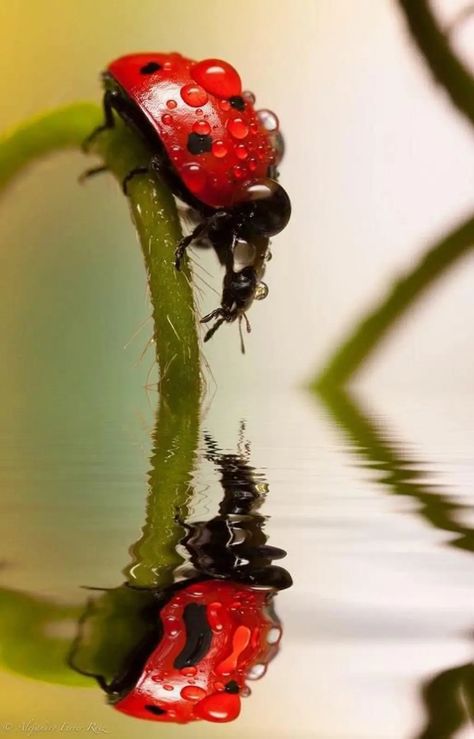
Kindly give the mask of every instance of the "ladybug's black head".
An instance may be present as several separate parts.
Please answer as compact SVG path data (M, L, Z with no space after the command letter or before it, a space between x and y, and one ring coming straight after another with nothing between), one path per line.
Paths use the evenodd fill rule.
M268 177L244 183L238 195L239 204L235 206L235 210L241 218L240 237L251 242L254 237L271 237L279 233L285 228L289 221L291 213L291 202L284 188L275 180Z

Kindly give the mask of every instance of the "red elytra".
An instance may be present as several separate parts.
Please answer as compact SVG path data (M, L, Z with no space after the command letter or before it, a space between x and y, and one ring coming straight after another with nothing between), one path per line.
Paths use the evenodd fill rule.
M242 85L238 72L225 61L214 59L195 62L177 53L152 53L129 54L112 62L106 72L119 86L128 99L141 110L161 141L173 167L190 192L202 203L213 208L230 207L237 203L242 196L242 189L237 186L247 178L256 179L268 176L269 169L278 157L271 134L262 124L254 108L251 96L242 97ZM203 144L208 150L193 153L189 147L189 137L191 133L208 137ZM200 133L209 130L208 134Z
M240 694L245 685L246 676L254 665L266 666L279 648L272 634L281 628L269 609L272 593L231 582L211 580L190 585L176 592L159 614L163 627L163 636L145 663L135 688L113 705L117 710L137 718L169 722L182 723L203 719L214 722L226 722L234 720L239 715L241 706ZM200 613L200 624L205 626L204 632L193 633L193 626L185 619L190 607ZM180 660L186 650L194 664L182 666ZM199 659L192 660L192 649L199 651Z

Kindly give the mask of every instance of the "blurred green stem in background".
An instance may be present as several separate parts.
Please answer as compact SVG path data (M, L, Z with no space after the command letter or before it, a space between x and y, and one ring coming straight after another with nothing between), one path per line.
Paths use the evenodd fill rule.
M444 87L456 108L474 125L474 79L468 69L456 55L452 49L448 32L440 28L429 2L425 0L397 0L404 15L413 39L417 45L432 73L436 81Z
M311 384L313 391L326 387L341 385L349 381L380 345L382 340L390 332L421 297L463 257L470 253L474 246L474 217L471 217L425 252L412 270L405 276L396 281L392 288L379 304L358 322L350 332L347 338L342 341L319 375L315 377Z
M392 494L409 497L417 504L416 513L436 529L457 535L448 541L449 545L468 552L474 552L474 529L468 525L464 525L457 520L457 513L465 511L465 507L449 496L439 492L436 486L430 485L423 480L426 463L422 464L413 459L401 454L400 449L407 447L398 440L394 440L379 421L375 422L369 413L365 410L355 394L342 388L325 386L319 390L319 398L333 419L346 436L354 453L365 461L364 466L377 473L377 481Z
M311 382L312 389L341 385L347 383L367 361L379 346L381 342L424 294L435 285L458 260L469 253L474 245L474 219L471 217L427 251L409 273L397 281L385 297L349 331L318 375ZM427 0L397 0L405 18L414 41L435 78L445 88L454 106L474 125L474 79L470 72L458 58L451 47L449 33L441 29Z

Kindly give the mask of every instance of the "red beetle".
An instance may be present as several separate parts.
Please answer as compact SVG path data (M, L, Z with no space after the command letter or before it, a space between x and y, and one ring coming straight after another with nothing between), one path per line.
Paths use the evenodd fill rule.
M189 207L195 227L178 245L175 262L178 269L186 247L199 238L200 245L212 245L225 269L221 306L202 319L205 323L215 318L216 322L206 335L206 341L223 322L241 321L254 299L264 297L268 290L262 282L270 237L280 232L287 224L292 210L286 191L277 182L277 165L282 155L282 139L279 133L277 117L269 110L255 111L253 93L243 92L239 73L223 60L207 59L197 63L177 53L140 53L125 56L113 61L103 73L105 122L89 138L114 125L114 111L141 133L151 149L150 166L131 171L123 182L125 191L130 178L144 172L154 172L164 179L174 194ZM235 251L239 243L246 247Z
M240 696L249 693L244 680L258 678L265 672L267 664L277 651L282 629L271 608L272 592L256 589L228 581L208 580L191 584L177 591L161 610L162 636L147 659L133 688L126 693L110 697L116 709L137 718L182 723L202 719L215 722L226 722L237 718L240 712Z

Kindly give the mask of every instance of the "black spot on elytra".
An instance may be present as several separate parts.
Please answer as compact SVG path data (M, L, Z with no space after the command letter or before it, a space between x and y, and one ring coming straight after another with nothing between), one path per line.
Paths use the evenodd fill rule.
M225 686L225 691L229 693L233 693L235 694L239 693L239 687L236 681L234 680L230 680L232 681L227 682Z
M229 101L232 107L240 111L243 111L245 107L245 103L244 99L240 96L233 96L229 98Z
M208 135L203 135L197 134L193 132L188 136L187 147L189 151L193 154L201 154L210 151L212 146L212 138Z
M140 68L140 73L146 75L148 75L160 70L161 69L161 65L155 61L151 61L146 64Z
M145 709L151 713L157 715L162 715L166 713L166 710L152 704L147 704L146 706L145 704Z
M183 616L186 632L186 636L185 643L181 652L175 659L173 665L177 669L181 669L185 667L194 666L204 658L210 649L212 638L212 633L207 619L206 610L206 606L199 604L192 603L187 605L184 609Z

